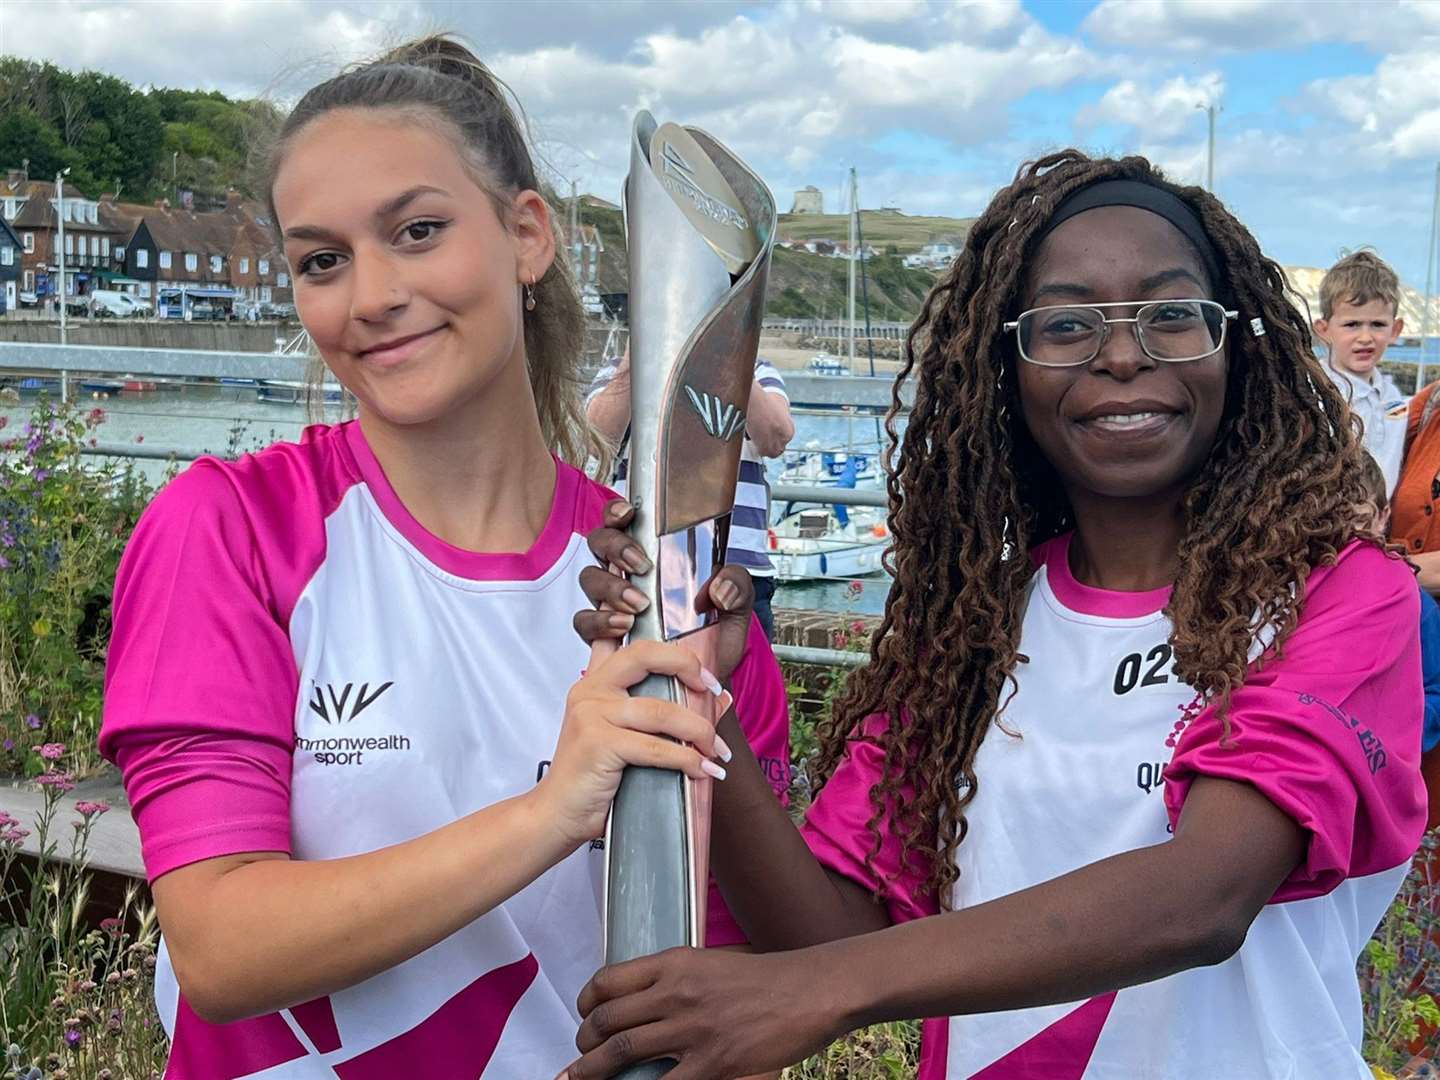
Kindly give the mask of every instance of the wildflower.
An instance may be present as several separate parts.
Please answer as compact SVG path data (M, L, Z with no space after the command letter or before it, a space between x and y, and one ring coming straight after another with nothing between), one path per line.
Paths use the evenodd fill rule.
M91 410L87 415L85 420L87 427L93 427L104 422L106 418L106 414L104 408L96 407Z
M65 754L65 748L64 744L56 743L46 743L36 748L36 752L44 759L50 761L59 760Z
M0 844L10 844L19 845L24 839L30 835L29 830L15 827L10 827L0 832Z
M0 744L6 752L13 751L15 744L13 739L9 738L5 738Z
M857 619L852 622L850 628L853 633L863 633L865 629L863 621Z
M42 483L49 477L50 473L49 470L43 469L37 469L34 474L34 480L38 483Z
M864 586L862 582L858 581L851 581L846 589L850 598L858 597L864 590Z
M80 984L80 991L87 993L96 989L97 985L93 980L85 979Z
M31 730L38 730L41 726L41 722L39 717L33 713L29 713L25 718L25 725Z
M99 816L112 809L109 804L100 800L79 800L75 805L75 809L87 820Z
M9 559L3 556L0 556L0 569L9 569L11 565Z
M112 936L118 936L123 927L123 921L119 918L112 917L110 918L102 919L99 925L101 930Z
M76 783L72 773L51 771L36 777L36 783L42 786L63 794L74 790Z
M19 824L19 820L13 817L7 812L0 810L0 829Z
M4 416L0 416L0 429L5 428L8 424L9 418Z
M37 638L43 638L49 635L51 628L50 621L42 617L37 619L32 623L31 630L32 634Z
M117 985L120 983L121 979L120 973L111 971L105 978L107 985Z
M144 442L144 434L137 434L134 441L138 444Z

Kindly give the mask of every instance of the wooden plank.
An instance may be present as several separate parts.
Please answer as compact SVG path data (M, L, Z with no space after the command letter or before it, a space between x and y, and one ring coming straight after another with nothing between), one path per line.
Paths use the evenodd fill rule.
M140 838L122 791L112 779L83 784L60 801L50 826L51 838L56 843L56 856L69 861L74 830L72 823L81 819L74 809L76 799L108 801L112 808L93 822L86 851L86 864L94 870L141 879L145 876L140 851ZM34 857L39 853L38 818L44 809L45 795L33 786L0 789L0 808L18 820L31 833L22 842L21 851Z

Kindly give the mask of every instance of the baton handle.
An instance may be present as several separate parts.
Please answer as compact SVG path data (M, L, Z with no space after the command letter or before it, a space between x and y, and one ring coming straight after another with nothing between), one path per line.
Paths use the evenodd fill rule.
M693 907L689 815L687 811L684 775L673 770L633 766L625 769L613 803L606 851L608 864L606 900L606 964L616 963L690 944ZM680 702L684 691L673 677L653 674L630 689L631 696ZM616 1075L624 1080L654 1080L667 1074L677 1063L667 1060L639 1064Z

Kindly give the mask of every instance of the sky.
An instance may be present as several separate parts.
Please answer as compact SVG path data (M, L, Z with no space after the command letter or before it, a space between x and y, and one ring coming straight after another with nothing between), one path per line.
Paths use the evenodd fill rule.
M1073 144L1095 153L1144 153L1180 182L1205 182L1208 102L1216 104L1215 189L1274 259L1289 265L1326 266L1347 249L1372 245L1417 289L1425 285L1440 134L1440 0L777 0L771 3L614 0L3 0L0 4L0 52L110 72L141 85L216 88L230 94L289 101L345 64L417 34L449 29L460 33L512 88L528 116L539 153L555 181L618 201L635 110L707 129L765 177L784 212L797 188L814 184L835 210L848 168L857 168L862 206L896 205L909 213L975 216L1026 159Z

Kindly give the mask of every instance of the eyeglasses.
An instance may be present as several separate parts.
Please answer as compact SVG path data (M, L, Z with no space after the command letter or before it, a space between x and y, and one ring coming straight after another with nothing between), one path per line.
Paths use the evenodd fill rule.
M1143 353L1154 360L1174 363L1196 360L1215 355L1224 345L1227 324L1239 314L1212 300L1164 300L1140 304L1133 302L1046 306L1023 312L1018 319L1004 324L1004 330L1015 330L1020 353L1027 362L1049 367L1066 367L1084 365L1095 359L1108 340L1114 323L1130 323ZM1108 318L1103 309L1119 307L1136 309L1131 318Z

